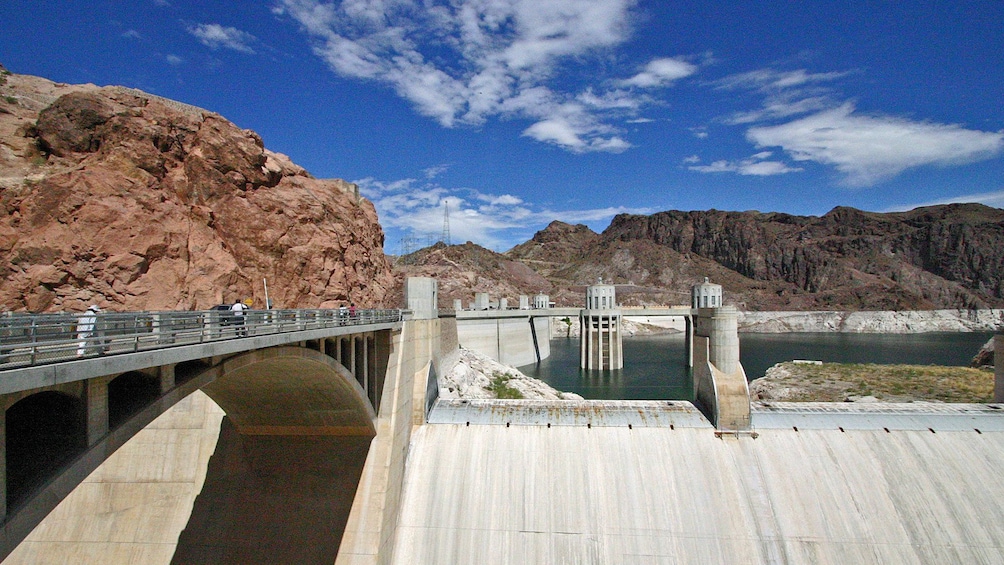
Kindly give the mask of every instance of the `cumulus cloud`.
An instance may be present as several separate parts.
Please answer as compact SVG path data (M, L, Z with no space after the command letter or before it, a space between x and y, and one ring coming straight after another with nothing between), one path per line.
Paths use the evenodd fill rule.
M613 207L577 210L556 210L544 208L511 194L495 194L467 188L447 188L437 183L410 178L391 181L365 178L353 181L360 186L360 192L373 202L387 235L388 252L395 251L400 240L406 237L415 237L421 246L437 241L442 235L446 207L449 206L449 222L451 243L471 241L489 249L504 250L524 241L555 219L571 223L608 220L618 213L648 214L654 210L646 208Z
M718 160L706 165L699 165L701 159L696 155L685 158L683 162L689 170L704 173L735 173L746 176L771 176L802 171L803 169L789 166L781 161L768 160L774 153L765 151L753 155L749 158L737 161Z
M677 80L691 75L697 72L697 66L682 60L671 58L658 58L648 63L643 71L624 81L624 85L645 88L649 88L665 86Z
M1004 132L987 132L968 129L956 124L941 124L887 116L858 114L852 104L847 104L783 124L749 128L747 138L759 147L780 147L796 161L810 161L832 166L845 175L847 183L853 186L869 186L890 178L907 169L928 165L949 166L981 160L999 154L1004 148Z
M459 0L451 2L432 0L356 0L334 3L318 0L281 0L272 12L293 18L314 41L314 51L335 73L347 77L374 81L389 86L417 110L445 127L480 124L494 116L531 120L523 135L576 152L602 151L619 152L631 146L612 123L633 117L650 100L634 90L665 85L696 72L696 68L680 59L662 58L649 62L642 71L625 80L608 82L576 92L555 90L552 79L561 64L580 64L584 59L625 42L630 32L632 0Z
M205 45L213 49L225 48L253 55L255 52L252 46L257 40L254 35L232 27L227 27L215 24L194 24L187 26L187 31Z

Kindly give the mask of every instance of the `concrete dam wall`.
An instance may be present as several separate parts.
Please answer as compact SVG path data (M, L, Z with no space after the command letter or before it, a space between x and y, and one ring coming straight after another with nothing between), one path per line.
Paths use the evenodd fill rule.
M456 322L458 339L461 347L481 353L501 363L516 367L535 363L550 356L551 318L546 316L532 316L529 311L466 311L458 313Z
M707 422L690 425L686 413L667 414L663 424L587 416L601 406L588 403L551 403L534 409L535 422L508 410L513 401L496 401L482 408L484 417L466 413L459 422L422 425L413 436L393 563L414 565L448 563L747 563L751 564L870 563L1001 563L1004 552L1004 491L998 481L1004 438L998 415L971 417L966 412L993 412L985 407L960 407L937 421L921 408L915 410L912 425L902 425L905 407L893 407L885 414L839 415L839 407L814 407L815 415L798 411L799 426L757 427L757 436L717 436ZM644 403L616 402L625 414L641 412ZM864 429L851 429L858 416L868 420Z

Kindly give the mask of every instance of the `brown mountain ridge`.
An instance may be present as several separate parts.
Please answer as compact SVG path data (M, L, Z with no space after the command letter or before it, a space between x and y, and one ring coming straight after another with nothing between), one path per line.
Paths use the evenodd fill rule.
M557 305L576 306L582 302L585 286L601 280L618 286L618 301L629 306L688 304L690 286L707 276L725 287L730 302L749 310L911 310L1002 307L1004 299L1004 211L977 204L955 204L920 208L908 212L872 213L841 206L822 216L799 216L777 213L705 211L667 211L648 216L619 214L600 235L585 226L554 222L502 256L472 245L437 248L437 256L451 256L454 263L465 263L464 273L496 273L480 260L489 256L492 263L517 260L550 282L549 293ZM441 264L436 276L450 289L449 297L468 301L473 291ZM496 296L504 296L514 288L522 288L521 294L534 294L542 285L520 287L517 281L499 275ZM425 250L404 258L413 270L427 266L429 254ZM477 291L491 292L492 285L482 282Z

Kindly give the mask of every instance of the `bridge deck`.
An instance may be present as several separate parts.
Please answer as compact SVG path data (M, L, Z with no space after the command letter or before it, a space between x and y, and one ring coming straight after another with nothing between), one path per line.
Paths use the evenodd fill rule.
M112 313L99 315L90 323L100 331L80 331L82 314L65 314L7 315L0 318L0 394L4 394L107 375L293 343L343 335L400 327L406 312L401 310L361 310L352 315L334 310L272 310L268 311L249 311L238 324L230 313L216 311Z

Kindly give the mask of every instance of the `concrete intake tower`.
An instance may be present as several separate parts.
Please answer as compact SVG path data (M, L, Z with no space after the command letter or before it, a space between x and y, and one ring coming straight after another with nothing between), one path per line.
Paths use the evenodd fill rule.
M621 311L616 306L615 286L602 284L602 278L598 284L586 288L586 308L580 311L581 336L580 341L580 368L590 370L622 369L624 364L621 330Z

